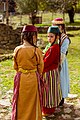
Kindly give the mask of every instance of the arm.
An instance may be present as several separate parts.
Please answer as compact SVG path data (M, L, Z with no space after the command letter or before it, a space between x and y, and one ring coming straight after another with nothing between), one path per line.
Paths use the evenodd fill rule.
M61 54L60 63L61 65L64 61L66 56L66 53L68 49L69 43L69 39L67 38L66 37L62 45L61 46Z
M38 47L37 49L37 53L36 51L37 59L37 64L38 62L37 68L39 73L42 74L44 66L44 64L42 52Z
M14 49L13 58L13 66L16 71L18 71L18 67L16 59L17 59L17 55L18 49L16 48Z
M59 46L54 45L56 46L52 47L49 49L48 50L45 55L44 58L44 72L46 68L47 69L51 69L49 68L53 69L51 68L56 68L58 65L60 57L60 51Z
M43 51L43 53L47 53L46 52L51 45L51 43L48 43Z

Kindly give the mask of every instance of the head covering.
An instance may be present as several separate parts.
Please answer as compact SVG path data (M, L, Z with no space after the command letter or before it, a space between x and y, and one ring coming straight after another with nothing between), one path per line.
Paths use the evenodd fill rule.
M64 20L61 18L55 18L52 22L53 26L55 24L64 24Z
M51 26L49 27L47 32L49 33L58 34L59 35L60 34L60 30L59 30L58 26Z
M25 25L23 28L22 33L25 32L37 32L37 28L35 26L31 25Z

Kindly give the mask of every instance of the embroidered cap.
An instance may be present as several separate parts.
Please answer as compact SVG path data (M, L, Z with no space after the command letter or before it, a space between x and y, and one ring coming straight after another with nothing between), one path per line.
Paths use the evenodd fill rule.
M37 32L37 28L35 26L31 25L25 25L23 28L22 33L25 32Z
M57 35L61 34L59 29L58 26L50 26L48 29L47 33L48 33L59 34Z
M53 26L55 24L64 24L64 20L61 18L55 18L52 22Z

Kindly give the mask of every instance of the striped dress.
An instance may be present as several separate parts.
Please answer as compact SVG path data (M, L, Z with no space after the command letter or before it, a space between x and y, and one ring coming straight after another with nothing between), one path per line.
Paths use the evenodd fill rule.
M44 89L43 96L42 101L43 99L43 106L42 110L43 114L53 114L55 109L59 104L62 98L61 90L60 85L60 77L58 68L59 62L60 52L59 45L57 44L55 44L49 48L45 54L44 59L44 72L43 77L46 81L46 83L48 86L48 90L46 91L45 87Z

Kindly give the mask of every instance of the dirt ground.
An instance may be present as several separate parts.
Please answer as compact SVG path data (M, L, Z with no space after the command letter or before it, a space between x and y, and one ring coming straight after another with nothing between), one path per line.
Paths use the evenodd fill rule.
M45 116L42 117L42 120L80 120L80 98L70 98L66 100L65 101L65 102L63 106L56 109L56 110L53 115ZM11 120L11 105L10 94L8 91L8 95L3 97L0 101L0 120Z

